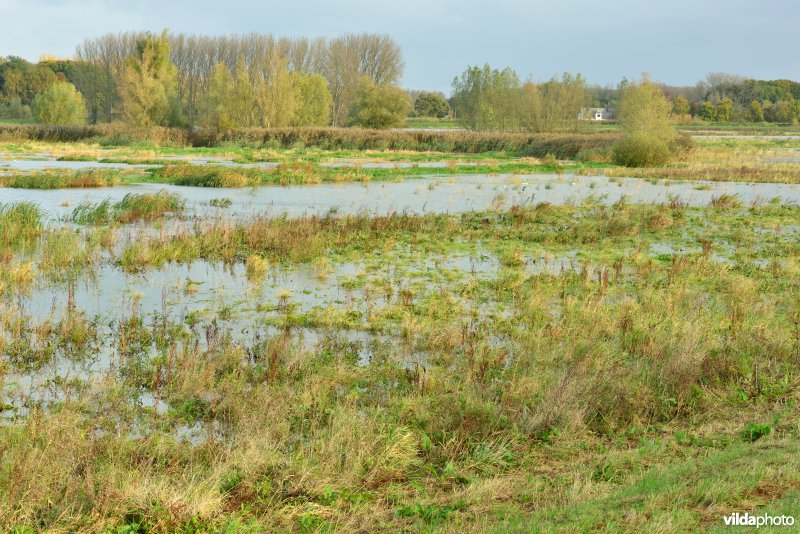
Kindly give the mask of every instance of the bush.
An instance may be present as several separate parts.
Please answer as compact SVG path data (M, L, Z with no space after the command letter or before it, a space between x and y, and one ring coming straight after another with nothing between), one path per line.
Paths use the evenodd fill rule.
M671 154L669 145L665 142L657 138L643 134L634 134L624 138L615 144L612 150L612 155L614 163L628 167L646 167L665 164L669 159Z
M672 105L663 94L662 90L645 76L640 83L630 85L623 92L618 115L620 129L624 135L623 139L614 146L612 154L615 163L629 167L645 167L665 164L675 153L691 147L684 140L676 141L678 135L671 115Z
M83 124L86 120L86 108L83 97L71 83L61 82L55 84L35 97L31 106L37 122L47 124Z
M390 86L381 86L374 84L369 78L365 78L361 81L351 115L351 124L376 129L384 129L402 126L410 109L410 101L406 92L402 89Z

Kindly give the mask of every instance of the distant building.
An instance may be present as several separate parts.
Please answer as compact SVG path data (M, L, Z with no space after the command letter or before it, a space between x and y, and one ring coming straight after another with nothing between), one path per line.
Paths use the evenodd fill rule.
M579 120L597 121L602 121L613 120L615 117L615 110L608 108L583 108L578 117Z

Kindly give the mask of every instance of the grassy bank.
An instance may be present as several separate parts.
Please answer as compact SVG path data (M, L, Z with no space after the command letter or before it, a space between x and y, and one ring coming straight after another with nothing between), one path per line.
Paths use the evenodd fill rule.
M99 170L87 170L85 171L47 171L19 174L0 175L0 187L4 187L20 189L72 189L110 187L131 179L119 171Z

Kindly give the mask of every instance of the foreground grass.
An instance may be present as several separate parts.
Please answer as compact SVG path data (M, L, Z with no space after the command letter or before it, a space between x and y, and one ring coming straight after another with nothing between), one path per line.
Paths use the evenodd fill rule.
M676 198L666 205L539 205L463 215L408 215L324 217L261 217L244 221L204 220L172 233L138 234L114 247L110 228L58 231L45 228L32 205L11 205L0 211L8 232L0 281L7 286L0 304L0 373L4 378L0 440L0 529L105 532L197 532L458 530L660 532L717 528L730 511L795 513L798 495L798 366L800 358L800 252L796 231L800 207L771 204L749 207L718 201L706 208L687 208ZM242 338L234 304L226 302L203 317L165 299L156 309L143 309L134 297L113 317L90 317L73 305L48 316L25 311L25 287L86 265L86 279L101 261L150 277L155 269L199 259L245 266L254 287L278 265L309 264L344 297L304 309L287 293L261 303ZM496 258L492 269L447 267L448 255ZM328 278L336 264L363 261L365 273L344 279ZM376 334L365 363L350 333ZM14 384L31 373L46 379L40 390ZM22 239L44 243L34 255L13 247ZM53 294L70 293L70 280L44 285ZM61 374L70 361L89 374ZM319 336L311 345L301 341L309 329Z
M502 527L510 532L550 531L613 532L622 530L644 532L685 531L699 529L720 532L725 531L721 517L747 509L752 514L787 515L795 517L800 498L800 476L796 476L800 446L795 439L764 440L754 444L732 443L728 445L681 451L682 458L673 465L665 465L657 460L629 475L630 464L641 463L644 455L656 457L671 445L657 440L612 456L602 469L609 469L609 476L618 477L621 486L597 496L589 494L565 507L552 507L526 515L518 511Z

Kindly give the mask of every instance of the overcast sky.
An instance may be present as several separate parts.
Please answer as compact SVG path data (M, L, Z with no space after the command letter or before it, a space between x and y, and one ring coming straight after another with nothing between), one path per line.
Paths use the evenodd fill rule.
M34 61L44 53L69 57L84 38L125 30L142 30L213 34L257 32L299 36L333 36L348 32L378 32L391 34L402 47L406 62L403 84L412 89L449 90L452 79L468 65L488 63L495 67L512 66L522 78L544 79L564 71L583 73L592 83L615 84L623 77L634 78L646 70L654 79L672 84L694 84L709 72L723 71L755 78L800 78L797 36L800 13L800 0L602 0L392 0L267 0L250 2L239 0L0 0L0 56L17 55Z

